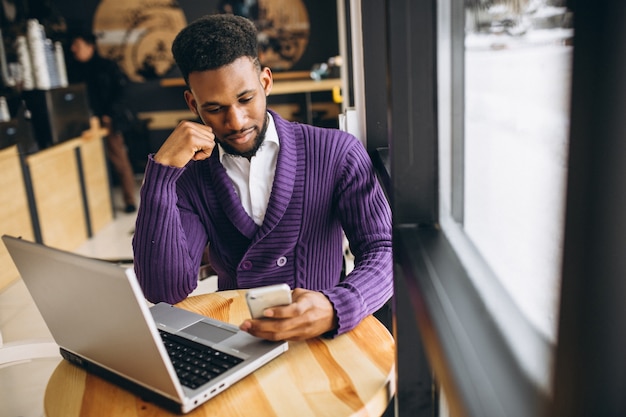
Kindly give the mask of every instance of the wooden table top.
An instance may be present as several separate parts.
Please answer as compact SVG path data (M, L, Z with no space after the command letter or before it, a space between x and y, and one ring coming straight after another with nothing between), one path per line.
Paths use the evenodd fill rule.
M376 318L369 316L352 331L333 339L316 338L303 342L290 342L288 351L187 415L192 416L286 416L290 417L347 416L381 416L395 392L395 346L392 336ZM44 409L47 417L99 416L168 416L173 414L67 362L62 361L51 376L44 396ZM238 325L249 315L242 290L232 290L190 297L176 306Z

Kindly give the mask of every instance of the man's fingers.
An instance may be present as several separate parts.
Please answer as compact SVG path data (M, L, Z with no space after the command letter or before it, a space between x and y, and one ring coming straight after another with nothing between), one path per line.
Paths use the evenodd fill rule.
M182 167L187 164L190 160L202 160L207 158L211 155L215 145L215 136L211 127L191 121L182 121L174 130L166 140L155 156L155 161L168 166Z
M274 320L270 319L258 319L246 320L240 325L240 329L261 338L274 341L279 340L303 340L308 337L302 335L302 326L297 317L293 319Z
M264 310L264 317L273 318L290 318L299 316L304 311L303 306L295 302L285 306L280 306L268 308Z
M208 151L204 148L200 148L202 149L197 150L194 155L193 158L195 160L203 160L209 158L211 155L213 148L209 149Z
M255 336L270 340L303 340L323 334L333 329L337 326L332 305L326 296L319 292L300 289L295 289L292 293L294 302L288 306L272 307L264 311L265 318L259 319L250 319L243 322L240 328Z

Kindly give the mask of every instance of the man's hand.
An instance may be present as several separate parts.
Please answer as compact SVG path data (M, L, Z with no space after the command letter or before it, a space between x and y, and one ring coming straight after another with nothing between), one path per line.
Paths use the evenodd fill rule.
M304 340L321 335L334 329L337 325L333 306L323 293L297 288L292 293L293 303L287 306L273 307L265 310L263 319L248 319L241 324L240 329L246 331L255 336L269 340L289 340L293 341Z
M182 121L174 130L166 140L154 157L155 161L161 164L180 168L185 166L191 160L204 160L210 156L215 146L215 136L211 127L191 121Z

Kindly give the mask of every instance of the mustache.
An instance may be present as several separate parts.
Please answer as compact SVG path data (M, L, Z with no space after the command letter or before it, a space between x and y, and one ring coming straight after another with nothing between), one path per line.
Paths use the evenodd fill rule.
M252 127L247 127L239 130L235 130L228 132L221 137L224 139L228 139L232 137L245 135L245 134L258 129L254 126L250 126Z

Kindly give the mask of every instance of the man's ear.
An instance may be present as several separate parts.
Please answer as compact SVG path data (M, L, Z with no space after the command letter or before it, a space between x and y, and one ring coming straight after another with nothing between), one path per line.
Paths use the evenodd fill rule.
M196 100L190 90L185 90L184 95L185 100L190 111L192 111L196 116L200 117L198 112Z
M273 77L271 71L269 67L263 67L259 76L261 85L265 91L265 95L268 96L270 93L272 89L273 83Z

